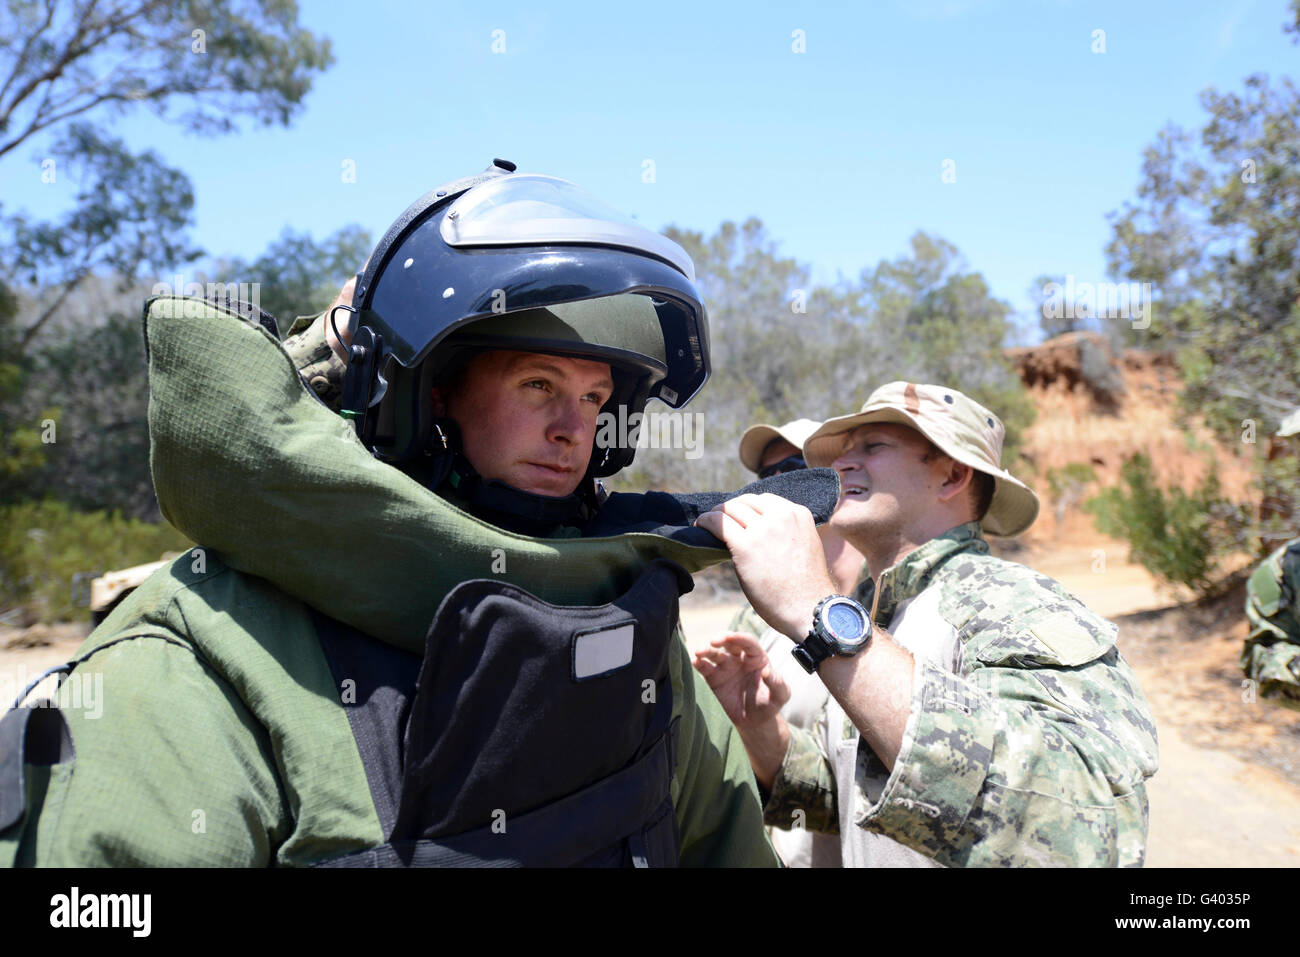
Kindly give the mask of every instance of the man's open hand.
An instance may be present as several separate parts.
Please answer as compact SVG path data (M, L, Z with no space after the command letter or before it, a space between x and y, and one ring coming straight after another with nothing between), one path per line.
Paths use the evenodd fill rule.
M721 703L725 712L738 729L761 726L773 721L792 694L789 686L772 668L769 660L758 640L751 634L734 632L710 643L712 647L695 652L694 665Z
M706 649L696 652L693 663L710 687L739 733L758 781L762 787L770 789L787 751L789 743L789 728L779 711L791 697L791 688L775 671L761 645L754 636L743 633L729 633Z

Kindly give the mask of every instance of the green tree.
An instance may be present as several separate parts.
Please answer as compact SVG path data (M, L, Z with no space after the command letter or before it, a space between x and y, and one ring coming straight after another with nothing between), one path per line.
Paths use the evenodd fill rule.
M703 417L703 440L698 459L685 459L682 452L642 450L625 481L655 488L733 487L746 481L746 474L735 458L735 446L741 432L754 421L789 419L806 413L789 411L802 397L798 390L808 384L793 371L807 364L815 345L816 312L805 302L809 291L809 269L790 257L782 256L760 221L752 217L741 225L725 221L711 237L670 227L664 233L684 247L695 263L698 285L709 310L711 378L701 393L686 411ZM664 411L655 402L647 411Z
M30 368L22 399L10 405L28 421L46 421L54 423L41 437L54 440L42 445L43 464L0 484L6 500L54 498L81 510L116 509L131 517L155 521L159 519L149 468L149 443L147 421L148 384L139 315L115 314L94 331L94 348L87 348L84 339L74 336L48 344L29 360Z
M1294 215L1300 184L1300 94L1288 78L1275 88L1264 75L1248 77L1244 94L1207 91L1201 101L1210 117L1201 132L1199 149L1184 131L1168 127L1147 151L1137 203L1129 203L1116 218L1108 251L1112 271L1151 284L1161 290L1148 337L1155 343L1175 347L1185 382L1184 405L1204 412L1225 437L1239 432L1243 418L1264 418L1274 429L1281 415L1300 404L1300 223Z
M25 414L18 408L26 377L17 345L18 335L17 330L18 296L0 279L0 498L9 499L15 481L41 467L45 461L45 444L41 440L40 421L58 414L56 409L43 409L40 415Z
M329 41L299 27L297 4L291 0L138 0L134 2L98 2L91 0L7 0L0 12L0 158L39 132L91 111L118 115L139 105L199 132L229 132L236 117L249 116L265 124L287 124L311 86L312 75L333 63Z
M1216 474L1211 467L1205 480L1190 493L1175 487L1165 492L1157 486L1150 457L1138 452L1122 464L1120 484L1106 489L1083 505L1093 515L1099 531L1129 542L1129 559L1142 565L1155 576L1167 582L1187 585L1202 595L1213 593L1217 586L1220 557L1241 546L1247 518L1242 508L1223 499Z
M154 152L132 153L120 139L105 137L88 124L73 123L58 140L56 153L74 158L83 178L74 207L59 222L31 222L21 214L10 219L14 245L7 251L10 268L32 285L54 292L18 336L18 352L24 352L45 325L86 278L97 272L133 278L141 269L160 275L175 262L191 260L201 252L190 247L184 233L191 219L194 199L190 182L183 173L164 164Z
M167 269L199 254L187 243L183 227L190 223L193 198L188 178L150 152L133 153L94 124L90 116L110 117L141 106L199 133L231 131L239 117L287 125L310 87L312 75L332 63L329 42L297 26L297 5L291 0L142 0L132 3L85 0L11 0L0 9L0 159L37 134L59 132L40 174L48 182L58 182L60 166L79 169L82 186L73 209L60 223L39 223L12 213L0 223L0 273L15 283L20 276L43 291L37 315L20 325L19 347L28 348L68 295L95 270L110 270L129 280L143 270Z
M1208 118L1196 137L1172 125L1163 129L1145 153L1137 199L1113 215L1113 236L1107 249L1112 273L1152 284L1158 291L1151 327L1144 335L1149 344L1174 349L1184 381L1183 409L1203 414L1223 440L1236 443L1248 431L1263 437L1276 429L1282 416L1300 404L1300 221L1295 214L1300 195L1300 92L1288 77L1274 84L1265 74L1247 77L1242 92L1205 91L1200 100ZM1261 493L1281 506L1277 515L1300 515L1300 491L1292 473L1280 476L1257 456ZM1293 2L1289 32L1300 32L1300 6Z
M192 544L171 525L126 519L116 513L78 511L59 501L47 501L0 505L0 612L24 605L34 618L46 622L88 618L88 611L79 605L75 583L78 576L88 576L158 560L164 553L184 551Z
M1050 497L1053 505L1055 521L1058 527L1062 524L1067 510L1079 503L1088 487L1094 484L1098 478L1092 464L1084 462L1072 462L1062 467L1049 469L1046 475Z
M111 275L124 289L143 274L158 276L199 255L186 236L194 201L190 181L151 151L133 151L103 130L107 121L142 108L195 132L213 134L231 131L241 119L286 125L299 109L314 77L332 62L329 42L300 27L294 0L9 0L0 7L0 159L42 139L40 180L50 186L70 181L79 185L71 208L59 221L39 222L20 211L0 211L0 489L6 498L54 491L84 505L107 503L139 515L150 501L143 443L144 380L137 322L101 312L92 327L70 333L63 316L86 288ZM48 442L50 421L58 438Z
M1010 468L1018 457L1022 432L1033 422L1034 407L1003 351L1013 330L1010 305L991 296L982 274L971 272L955 246L941 238L919 232L911 238L911 255L882 263L862 275L862 294L866 314L871 317L869 343L888 359L888 379L950 384L997 413L1007 427L1002 464ZM880 377L873 386L889 381Z
M20 362L0 363L0 389L7 380L15 385L0 397L0 425L4 425L5 444L0 452L0 500L11 501L53 497L82 510L116 510L131 518L159 520L148 463L147 372L138 307L145 294L89 296L108 284L95 279L67 298L65 309L85 298L85 310L95 315L93 327L77 324L59 327ZM342 280L360 266L370 246L364 230L350 225L318 243L306 235L275 241L250 265L217 267L223 281L261 281L264 309L278 309L280 319L317 310L332 301ZM4 323L3 302L0 298L0 333ZM52 435L41 424L53 421Z
M215 272L227 283L258 283L259 307L276 317L282 332L287 330L295 316L319 312L334 300L342 284L361 269L373 246L369 233L357 224L342 228L318 244L308 233L296 234L287 229L251 264L239 259L217 265Z
M709 313L713 373L709 383L687 411L703 416L705 439L699 460L656 450L643 450L623 480L630 487L729 488L753 479L737 462L737 445L744 428L758 422L778 423L798 417L826 418L856 410L874 388L894 379L950 383L997 411L1009 427L1004 463L1014 463L1019 435L1032 419L1033 407L1002 352L1011 330L1008 306L992 297L981 275L968 270L953 245L921 232L912 237L910 254L863 271L857 280L842 281L833 287L811 286L809 267L781 254L758 220L752 219L740 226L725 222L713 237L669 228L666 232L691 254Z

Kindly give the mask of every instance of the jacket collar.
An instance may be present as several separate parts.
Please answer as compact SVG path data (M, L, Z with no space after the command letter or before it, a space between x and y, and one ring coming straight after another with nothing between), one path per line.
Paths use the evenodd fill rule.
M969 522L955 527L921 545L882 573L878 581L879 599L874 616L876 621L890 621L900 603L916 596L928 586L935 571L955 556L966 553L987 554L989 549L978 522Z

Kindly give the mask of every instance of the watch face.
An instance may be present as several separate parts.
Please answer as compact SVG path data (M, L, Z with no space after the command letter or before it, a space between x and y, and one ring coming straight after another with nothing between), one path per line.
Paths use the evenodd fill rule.
M825 609L825 619L830 632L841 642L852 643L860 639L865 631L865 621L858 609L846 602L834 602Z

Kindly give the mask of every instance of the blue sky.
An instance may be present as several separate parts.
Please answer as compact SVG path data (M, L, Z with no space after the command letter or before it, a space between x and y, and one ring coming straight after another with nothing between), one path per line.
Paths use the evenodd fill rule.
M1017 311L1029 311L1028 286L1036 275L1073 273L1081 282L1105 279L1106 214L1134 196L1143 149L1169 120L1194 129L1204 122L1197 95L1208 86L1237 90L1249 72L1300 74L1300 51L1280 29L1288 13L1285 0L1186 2L887 0L853 3L433 4L372 0L367 3L304 2L301 22L333 40L337 63L320 78L290 129L250 127L219 139L192 137L143 113L117 121L114 130L138 148L152 147L191 176L198 196L193 239L212 255L255 256L286 227L321 238L345 224L359 222L376 238L413 198L443 181L476 171L496 155L573 180L655 229L671 224L711 233L722 221L759 216L786 253L812 265L817 280L829 281L902 254L918 228L946 237ZM40 184L44 142L37 139L0 161L0 198L7 208L52 216L71 195L73 183ZM1105 30L1105 53L1093 53L1093 30ZM356 183L343 183L343 161L355 161ZM943 162L951 159L957 181L942 182ZM806 53L792 52L795 30L803 31ZM654 183L642 181L647 159L654 163Z

